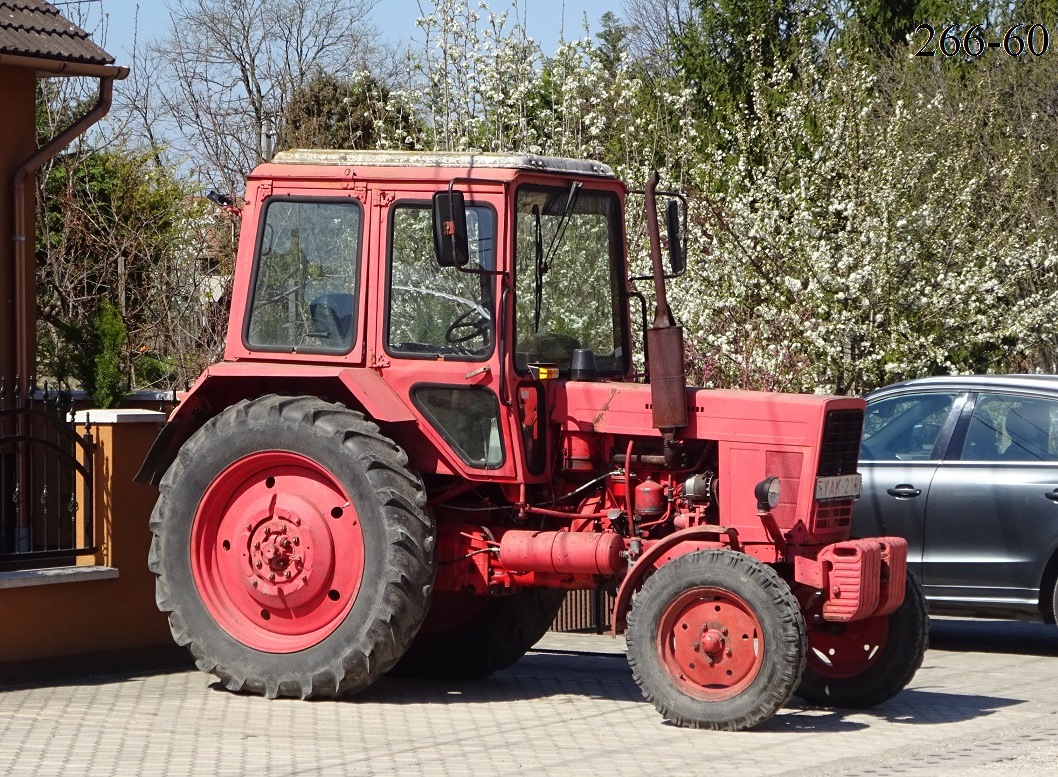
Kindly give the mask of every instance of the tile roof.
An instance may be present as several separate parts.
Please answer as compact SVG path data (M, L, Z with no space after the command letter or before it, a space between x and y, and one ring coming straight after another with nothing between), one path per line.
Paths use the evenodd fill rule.
M70 62L94 65L113 65L114 58L93 42L85 31L62 16L55 6L42 0L0 0L0 54L23 56L63 62Z

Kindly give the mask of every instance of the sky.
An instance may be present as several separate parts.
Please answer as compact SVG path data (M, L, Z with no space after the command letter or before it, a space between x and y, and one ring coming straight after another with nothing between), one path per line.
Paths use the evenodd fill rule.
M141 48L152 39L164 35L167 29L169 0L74 0L67 2L52 0L63 11L66 7L98 2L106 19L105 42L93 31L95 39L123 65L131 60L135 40ZM585 14L594 33L599 29L598 20L609 9L620 15L619 3L614 0L524 0L528 11L528 34L540 43L544 54L554 54L559 38L574 39L581 36ZM402 43L418 37L420 33L414 22L419 14L417 0L379 0L373 14L373 21L391 43ZM489 5L492 11L501 12L510 7L510 0L490 0ZM424 7L431 4L424 0Z

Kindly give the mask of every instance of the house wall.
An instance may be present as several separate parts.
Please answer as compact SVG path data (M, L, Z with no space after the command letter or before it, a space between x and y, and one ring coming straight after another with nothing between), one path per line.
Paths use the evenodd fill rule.
M166 618L157 610L154 599L154 576L146 568L151 536L147 523L157 495L157 488L138 484L132 480L163 421L165 414L145 411L92 411L92 429L97 445L94 461L95 506L94 527L98 551L93 564L51 573L5 573L0 576L0 623L10 624L0 639L0 664L113 652L171 648L173 644Z
M3 119L0 123L0 379L8 386L12 385L15 371L15 306L13 230L13 177L16 170L36 149L35 126L35 75L31 70L0 66L0 104L5 107ZM33 236L35 188L33 179L26 181L25 198L26 223L20 232L25 235ZM33 273L29 272L27 280L29 299L34 299L32 291ZM29 237L27 257L32 258L34 254L33 239Z

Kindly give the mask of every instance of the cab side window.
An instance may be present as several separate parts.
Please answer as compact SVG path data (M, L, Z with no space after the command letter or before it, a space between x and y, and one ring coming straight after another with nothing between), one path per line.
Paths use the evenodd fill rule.
M457 268L439 266L435 257L430 206L423 204L399 204L392 210L389 303L386 342L390 354L432 356L444 354L471 359L486 358L491 352L494 340L493 292L494 276L463 272ZM495 219L492 209L481 206L467 206L467 221L471 260L468 269L491 269L495 267L494 252Z

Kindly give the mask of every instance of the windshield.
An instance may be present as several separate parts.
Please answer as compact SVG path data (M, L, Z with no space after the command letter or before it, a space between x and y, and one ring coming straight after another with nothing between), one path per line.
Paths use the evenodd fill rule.
M594 352L600 372L620 375L626 371L628 348L624 341L625 311L622 292L621 243L618 197L611 193L587 191L576 185L562 188L524 187L518 190L516 222L516 362L523 372L531 362L550 363L568 369L574 349L587 348Z

